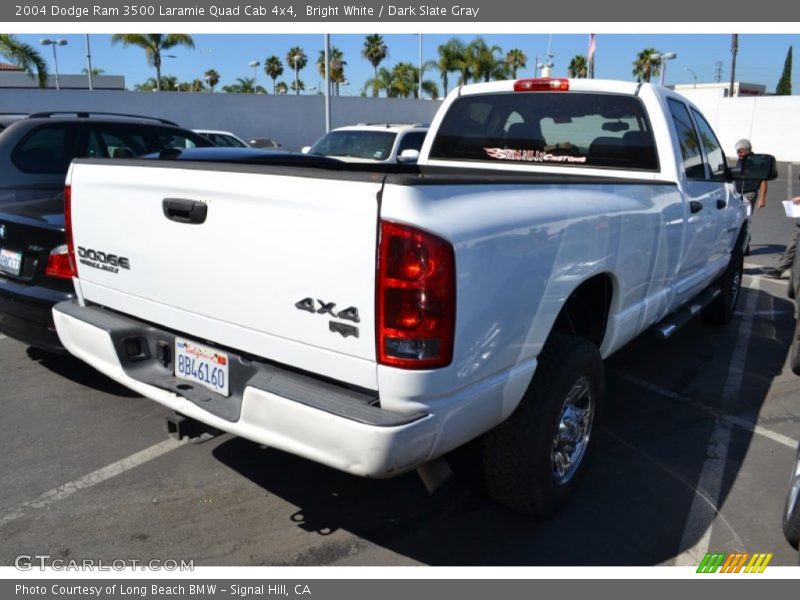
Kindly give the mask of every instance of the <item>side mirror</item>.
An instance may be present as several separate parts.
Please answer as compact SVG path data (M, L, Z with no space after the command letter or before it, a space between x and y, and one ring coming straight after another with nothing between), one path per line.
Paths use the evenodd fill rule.
M301 153L306 154L310 151L311 147L312 146L303 146L301 150Z
M397 163L416 163L420 155L419 150L413 149L404 149L397 158Z
M776 160L774 156L767 154L750 154L742 160L740 169L733 168L731 171L734 178L744 181L753 181L772 180L777 178L778 174Z

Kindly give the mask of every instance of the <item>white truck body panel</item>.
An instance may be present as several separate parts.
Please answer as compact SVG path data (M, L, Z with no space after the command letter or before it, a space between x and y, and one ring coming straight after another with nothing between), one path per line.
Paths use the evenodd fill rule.
M91 241L91 248L110 248L129 259L132 267L115 273L78 265L80 290L83 298L216 343L263 357L290 357L292 365L365 387L375 387L374 292L378 183L339 181L297 178L287 181L277 176L266 189L259 174L228 172L225 177L210 171L184 171L138 167L109 168L78 163L72 170L74 196L84 199L74 207L75 239ZM361 328L369 334L348 338L329 332L326 320L295 308L295 303L306 298L335 303L337 308L358 307ZM203 225L181 224L164 218L162 200L176 197L206 202L209 216ZM109 210L113 206L115 220L91 218ZM119 186L121 178L133 181L134 185Z

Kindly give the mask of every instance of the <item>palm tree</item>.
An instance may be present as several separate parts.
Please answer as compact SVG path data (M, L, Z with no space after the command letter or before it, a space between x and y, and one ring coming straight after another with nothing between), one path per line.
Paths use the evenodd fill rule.
M220 78L220 74L214 69L209 69L204 73L203 77L207 83L210 88L212 93L214 92L215 88L219 82Z
M330 80L334 85L333 94L339 96L339 84L345 82L344 67L348 64L343 59L343 52L334 46L330 48L329 62L330 64ZM321 78L325 78L325 51L321 50L316 65Z
M456 72L460 70L459 66L464 54L464 44L459 38L452 38L447 42L437 47L438 58L437 67L439 69L441 78L443 85L443 94L446 96L448 92L448 74L452 72Z
M104 69L100 68L92 68L91 71L91 75L94 76L98 76L104 73ZM81 72L84 74L88 74L89 72L88 68L83 68Z
M305 89L305 86L303 81L299 79L295 79L291 84L291 90L298 94Z
M586 57L583 55L576 55L571 60L568 67L568 75L572 78L586 78L588 74L588 63Z
M500 47L496 45L489 47L483 38L480 37L473 40L468 47L468 59L471 64L471 69L473 80L477 82L482 80L487 82L493 79L496 80L506 79L508 77L506 64Z
M284 71L282 62L277 56L273 55L264 60L264 71L273 81L273 93L276 93L276 81L279 76L283 74Z
M652 58L653 54L660 54L660 52L654 48L646 48L639 53L633 64L633 69L632 73L636 78L636 82L649 82L652 76L657 76L660 72L660 61Z
M512 79L516 79L518 69L525 68L527 63L527 57L523 52L523 51L517 48L513 48L505 55L505 62Z
M422 91L428 95L431 99L435 100L439 98L439 93L437 84L433 81L429 80L423 80L421 84Z
M390 70L382 66L376 73L375 77L371 78L366 81L362 91L365 95L368 90L372 90L374 94L373 97L377 97L377 92L384 91L387 97L393 97L392 92L392 74Z
M18 40L15 36L8 34L0 34L0 54L12 62L24 72L31 77L37 77L39 88L46 88L48 76L47 64L38 51L33 47Z
M179 84L178 80L176 76L168 75L164 75L160 81L160 86L156 89L160 89L164 91L180 91Z
M288 91L288 87L286 83L282 81L282 82L277 83L275 87L275 93L280 94L286 94Z
M366 37L362 52L362 56L372 64L374 71L374 81L378 80L378 67L383 60L388 57L388 49L381 35L373 34ZM378 89L373 87L373 97L378 97Z
M135 46L144 50L147 58L148 65L156 68L156 91L161 91L161 75L162 51L170 49L177 46L185 46L189 48L194 48L193 38L189 35L185 34L114 34L111 39L113 45L120 42L126 47L131 46Z
M291 88L299 94L301 88L298 82L298 73L307 65L307 57L301 47L292 47L286 55L287 64L292 65L295 73L295 83Z
M157 85L156 79L152 77L147 79L144 83L134 85L134 91L150 92L156 89Z
M401 62L395 65L392 70L392 89L396 97L407 98L410 96L416 97L418 89L418 81L419 71L413 64Z
M257 93L264 94L268 92L261 86L256 84L255 78L237 78L235 83L221 88L228 93L243 93L250 94Z

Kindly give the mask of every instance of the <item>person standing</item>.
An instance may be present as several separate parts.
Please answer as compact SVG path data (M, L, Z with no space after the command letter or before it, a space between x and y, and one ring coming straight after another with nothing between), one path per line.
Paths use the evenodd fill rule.
M798 239L800 239L800 219L796 223L797 227L796 232L791 241L786 247L783 253L775 266L763 268L762 274L767 277L777 279L782 277L783 272L791 269L794 261ZM800 205L800 196L792 198L792 203L796 205Z
M757 209L760 210L766 206L767 180L757 181L746 181L738 180L735 184L737 191L749 202L752 209L751 214ZM737 155L737 162L736 167L741 168L743 159L752 153L752 147L751 142L747 139L743 138L736 142L735 147Z

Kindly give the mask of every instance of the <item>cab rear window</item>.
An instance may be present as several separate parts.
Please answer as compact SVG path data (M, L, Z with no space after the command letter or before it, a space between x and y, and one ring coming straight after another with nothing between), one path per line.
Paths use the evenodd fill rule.
M430 157L434 159L504 163L653 170L658 170L657 156L651 128L641 101L635 97L619 95L575 92L516 92L481 96L466 96L456 100L446 115L433 142Z

